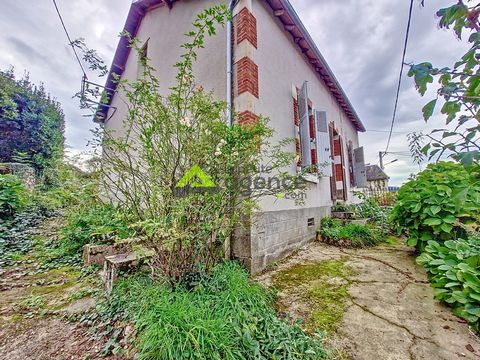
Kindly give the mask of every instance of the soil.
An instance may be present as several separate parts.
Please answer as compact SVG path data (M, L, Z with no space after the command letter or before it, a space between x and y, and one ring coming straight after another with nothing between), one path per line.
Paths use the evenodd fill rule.
M34 249L27 253L20 255L18 260L14 264L0 271L0 359L16 360L89 359L126 359L121 356L102 357L101 353L107 340L99 340L89 333L87 328L71 318L78 318L94 305L92 297L80 295L82 291L90 290L99 284L90 283L90 279L81 278L78 270L69 266L61 266L47 270L38 271L41 260L37 258ZM50 218L35 229L25 229L38 237L50 238L56 236L56 231L62 222L57 218Z
M327 336L327 344L334 348L335 358L341 359L370 360L374 359L391 360L435 360L480 359L480 341L478 336L473 333L466 322L454 316L449 308L435 300L425 272L422 267L416 264L414 250L403 245L385 246L356 250L339 248L316 242L314 242L279 264L274 268L258 276L257 280L269 287L276 283L279 274L284 274L299 264L312 264L335 260L353 269L348 279L349 285L348 291L349 295L344 298L344 316ZM279 308L298 318L308 319L315 304L308 304L308 298L300 295L296 288L306 289L296 286L284 286L278 295Z

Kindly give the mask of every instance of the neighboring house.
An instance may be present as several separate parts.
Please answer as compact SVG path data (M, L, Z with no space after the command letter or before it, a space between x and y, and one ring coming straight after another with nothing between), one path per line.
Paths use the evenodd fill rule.
M368 189L374 192L388 192L389 188L388 184L389 178L387 174L383 170L380 166L376 165L366 165L367 189Z
M352 189L366 186L363 148L359 147L358 132L366 131L344 92L289 2L285 0L239 0L233 8L233 39L228 38L226 29L220 29L215 37L206 39L205 48L200 50L194 68L197 82L217 97L232 103L242 123L254 122L260 114L269 118L275 133L271 143L286 138L297 138L290 151L298 153L299 162L291 168L292 173L311 164L324 165L322 177L312 176L306 179L308 185L304 206L296 206L294 200L266 198L260 202L261 212L256 213L246 228L236 233L231 245L232 256L241 260L255 273L313 239L321 218L329 215L331 206L338 200L349 202L356 201ZM219 0L138 0L133 3L124 28L146 45L145 51L162 85L160 92L167 94L176 79L174 65L184 50L178 46L186 41L184 34L192 29L192 23L197 13L210 6L223 2ZM130 80L135 80L141 60L127 45L127 39L123 37L119 43L107 82L106 89L116 89L113 73ZM122 99L122 93L114 91L110 98L110 102L98 110L96 121L103 123L107 130L122 131L122 122L127 112L127 106ZM227 70L229 47L232 53L233 77L230 83ZM233 90L229 100L227 87Z

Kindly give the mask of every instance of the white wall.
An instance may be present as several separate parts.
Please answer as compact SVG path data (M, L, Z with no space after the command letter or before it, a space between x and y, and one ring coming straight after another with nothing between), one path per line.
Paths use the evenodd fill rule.
M326 111L328 122L334 121L336 126L344 140L344 148L351 139L354 147L358 147L358 135L353 125L312 67L308 64L289 34L272 14L271 8L263 1L253 1L253 14L257 18L258 38L258 49L255 55L255 61L259 67L259 100L256 105L256 113L270 118L270 124L275 130L273 142L285 138L291 138L295 136L293 118L292 91L292 85L300 88L306 79L308 83L309 97L316 109ZM306 199L306 207L330 206L332 204L330 192L330 179L324 176L318 184L309 183ZM261 202L264 210L284 210L296 208L293 200L268 198ZM348 167L346 173L347 193L349 201L354 200L350 191ZM346 148L344 150L345 164L348 164ZM289 150L295 152L294 144ZM296 167L292 165L292 173Z
M179 46L190 40L184 34L194 29L192 24L197 14L203 10L213 5L226 2L221 0L183 0L175 3L171 10L164 5L147 12L138 30L137 37L143 45L148 38L148 56L150 63L156 70L156 75L161 85L160 93L165 95L169 93L169 88L175 84L176 68L172 67L179 61L180 57L186 50ZM218 27L217 35L205 38L205 48L198 51L198 60L194 65L194 71L196 78L196 82L208 91L212 91L218 99L226 99L226 32L224 28ZM106 130L117 130L122 128L122 123L128 113L123 94L119 92L113 97L112 106L118 107L116 113L106 124ZM138 55L133 49L129 55L122 79L136 80L138 71ZM110 109L107 119L112 114Z
M353 126L317 74L307 62L289 35L271 14L271 9L263 0L254 0L252 12L257 19L258 46L253 59L259 67L259 90L260 98L255 103L255 112L270 118L270 126L276 130L271 143L287 138L294 138L294 132L292 98L292 86L300 87L305 80L309 80L309 97L316 109L327 111L327 121L334 121L344 140L344 147L350 139L356 148L358 145L358 136ZM141 23L137 36L142 44L149 38L148 55L160 81L162 94L168 94L169 88L175 84L176 70L173 66L185 50L179 46L187 40L184 34L193 29L192 23L199 12L212 5L226 2L221 0L183 0L175 3L171 10L164 5L148 12ZM226 99L226 32L224 28L220 28L215 36L206 39L205 49L198 50L198 60L194 66L197 83L202 85L207 90L212 91L217 98ZM331 206L330 178L322 178L317 185L309 182L305 207ZM106 129L122 132L122 124L128 112L124 97L120 91L113 99L112 106L117 107L117 111L105 125ZM261 201L261 206L265 211L297 209L293 200L279 199L269 197ZM136 80L138 71L138 55L132 50L129 56L122 79ZM354 200L350 191L349 174L346 170L347 193L349 200ZM344 149L345 164L348 164L346 149ZM295 152L294 144L290 146L290 151ZM111 108L107 118L113 113ZM293 163L291 171L296 171Z

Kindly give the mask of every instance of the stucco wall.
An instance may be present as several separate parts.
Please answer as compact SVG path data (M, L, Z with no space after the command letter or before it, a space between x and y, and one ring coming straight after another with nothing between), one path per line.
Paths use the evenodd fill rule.
M264 115L270 119L270 125L276 130L272 142L285 138L291 138L295 136L293 120L292 86L301 87L304 81L308 81L309 98L317 110L327 111L327 122L334 121L344 140L344 148L350 140L356 148L358 145L358 135L352 123L346 116L315 71L306 61L291 37L272 14L271 8L263 1L253 1L253 14L257 18L258 40L258 49L255 55L255 61L259 68L259 87L260 99L256 105L256 113ZM316 184L309 182L305 207L331 206L330 185L330 178L324 177ZM267 210L284 210L296 208L294 201L285 199L279 200L271 198L262 201L262 207ZM346 171L347 194L349 200L354 200L350 191L350 183L348 171ZM346 147L343 151L345 158L345 164L348 164ZM291 145L290 151L295 152L294 145ZM295 171L295 167L292 163L291 172Z
M326 111L328 122L334 121L344 140L344 148L350 140L355 148L359 145L357 132L317 74L306 61L289 35L272 15L272 9L262 0L252 0L251 11L257 20L258 49L251 53L252 59L258 66L259 86L259 98L254 100L254 113L270 118L270 125L275 131L272 143L295 136L293 117L292 87L300 88L306 79L309 83L309 97L316 109ZM317 183L309 182L304 205L300 206L291 200L269 197L260 201L261 211L248 221L248 227L237 232L236 241L232 243L232 252L247 264L253 272L260 271L268 264L282 257L315 237L315 231L321 218L328 215L332 204L330 192L330 179L325 177ZM155 9L147 13L140 26L137 37L144 43L149 38L148 55L161 83L161 93L166 94L175 81L175 70L173 66L183 52L179 45L185 42L184 33L192 29L192 23L196 14L210 5L222 2L221 0L183 0L175 3L171 10L164 6ZM206 48L199 51L198 61L194 66L197 82L220 99L226 99L226 31L220 28L216 36L206 39ZM120 130L128 109L120 92L111 103L119 109L106 124L106 130ZM127 62L123 77L134 81L138 72L138 56L132 51ZM248 53L244 41L234 52L235 61ZM354 200L350 191L349 172L345 171L348 201ZM242 94L235 99L236 106L243 102L246 95ZM344 162L348 165L347 150L343 148ZM314 226L307 226L307 220L314 218ZM287 150L295 153L295 148L292 144ZM290 171L295 173L296 167L292 164Z
M194 29L192 24L197 14L210 6L225 2L221 0L183 0L178 2L170 9L164 5L149 11L142 21L136 36L142 45L148 40L148 56L151 65L156 69L156 75L160 82L160 93L165 95L169 93L169 88L175 84L176 69L174 65L185 51L180 45L190 40L184 34ZM202 85L205 90L212 91L218 99L226 99L226 28L218 27L217 35L205 38L205 48L198 51L198 61L193 65L197 83ZM115 114L104 126L109 130L117 130L122 128L122 124L127 114L127 108L123 94L119 92L114 97L111 105L117 108ZM128 58L122 78L133 81L137 78L138 70L138 54L132 49ZM112 109L110 109L107 119L112 115Z
M351 140L354 147L358 147L358 135L356 130L318 75L306 61L291 37L273 15L271 8L263 1L252 1L252 12L257 20L258 49L253 53L253 59L259 68L259 99L254 102L254 112L270 118L270 126L276 131L271 143L275 143L283 139L295 137L292 88L300 88L304 81L308 81L309 98L312 102L314 108L327 112L327 122L333 121L343 139L344 164L348 164L346 144ZM329 216L332 203L330 189L330 178L322 177L318 183L308 182L304 205L296 205L294 200L270 198L263 199L260 203L262 210L250 219L248 236L243 229L243 241L239 237L232 247L232 252L245 262L254 273L262 270L269 264L285 256L310 241L314 240L316 231L322 217ZM351 192L348 166L345 171L348 202L357 201ZM290 170L293 174L297 168L293 163ZM288 151L295 152L295 147L292 143ZM313 220L315 224L309 226L308 222Z

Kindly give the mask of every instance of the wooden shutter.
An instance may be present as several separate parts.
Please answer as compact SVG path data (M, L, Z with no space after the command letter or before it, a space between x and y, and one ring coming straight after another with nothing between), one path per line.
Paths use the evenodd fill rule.
M302 168L310 167L312 165L311 158L310 133L309 119L308 106L308 101L307 82L305 81L302 86L298 99L299 107L300 128L301 156L301 162Z
M354 176L355 182L355 186L359 188L363 188L367 187L367 183L366 172L364 157L364 151L363 147L359 147L359 148L354 149L353 160L354 160L353 165Z
M345 147L344 146L343 137L340 135L338 136L339 140L340 155L341 163L341 173L342 189L341 194L337 195L340 197L344 200L347 200L347 190L346 181L345 164L344 151ZM337 181L339 180L338 178Z
M347 149L348 155L348 162L349 176L350 186L355 186L354 174L353 167L353 148L352 141L349 141Z
M331 196L332 200L336 200L337 198L337 194L336 181L334 167L335 166L333 160L332 163L332 175L330 178L331 192ZM330 144L331 153L333 154L334 144L334 127L333 123L330 123L328 127Z
M328 128L326 113L325 111L315 111L317 134L317 162L319 166L319 170L322 174L323 177L332 177L332 167L331 146L329 133Z

